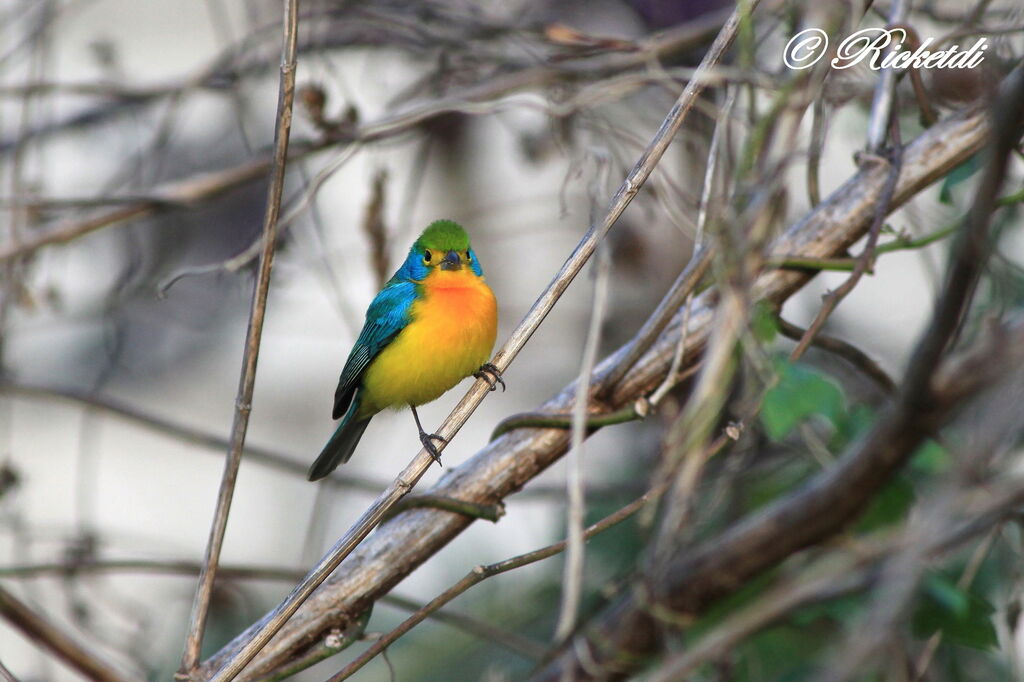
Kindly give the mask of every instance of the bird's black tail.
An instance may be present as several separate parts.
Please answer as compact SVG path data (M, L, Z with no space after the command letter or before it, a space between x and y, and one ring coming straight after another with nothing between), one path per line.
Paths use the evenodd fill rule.
M307 478L311 481L315 481L325 477L329 474L338 466L349 460L371 418L367 417L360 419L355 416L358 411L357 401L354 400L342 422L323 449L309 470Z

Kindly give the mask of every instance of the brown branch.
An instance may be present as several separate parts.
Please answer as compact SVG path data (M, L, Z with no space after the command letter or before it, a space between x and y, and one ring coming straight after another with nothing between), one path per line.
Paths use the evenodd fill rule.
M877 204L873 221L868 233L868 238L863 250L856 260L853 270L850 275L840 286L823 296L822 307L790 355L790 361L794 362L801 357L837 306L856 286L862 277L873 265L877 243L885 217L891 210L891 204L899 177L902 163L902 147L899 135L899 123L898 114L894 107L891 114L890 125L893 144L887 156L888 176Z
M284 183L292 118L295 82L298 11L298 0L286 0L283 15L283 40L275 134L274 154L263 227L263 247L254 289L229 447L206 552L193 604L179 676L188 679L197 667L220 556L249 420L262 332L278 230L278 220Z
M246 680L270 673L321 638L343 626L464 530L470 521L463 517L430 510L410 511L379 527L344 563L344 570L337 571L303 606L261 652L245 672ZM493 503L519 490L564 454L568 439L565 429L518 429L494 441L458 467L450 469L430 492L483 503ZM825 258L843 252L868 229L886 174L875 167L864 167L775 242L773 252ZM893 210L978 150L988 130L986 115L974 109L954 115L926 131L905 148L903 167L892 204ZM661 384L677 350L682 314L678 314L647 352L641 356L603 402L602 411L619 409ZM687 366L698 360L713 314L714 292L706 292L693 300L688 341ZM754 289L757 296L781 303L808 280L807 273L773 270L762 275ZM240 649L259 623L233 641L203 665L203 671L209 675ZM592 384L596 386L618 368L628 353L628 346L612 354L597 367ZM538 409L550 412L569 412L576 394L572 384ZM478 381L480 393L487 387Z
M0 659L0 678L5 682L18 682L18 681L7 667L3 663Z
M84 219L70 219L40 230L17 243L6 244L0 248L0 263L28 255L47 245L66 243L104 227L124 224L132 220L152 215L173 206L189 206L215 197L244 184L262 178L271 166L272 160L270 156L261 156L247 161L235 167L218 171L200 174L159 187L149 195L106 212ZM292 159L300 158L319 147L312 145L307 145L292 155Z
M721 60L735 36L741 16L738 9L730 17L701 62L696 75L685 87L654 136L613 197L600 223L594 223L492 361L499 371L505 370L542 322L649 177L667 149L686 116L707 84L704 76ZM204 665L203 673L220 682L233 679L251 659L259 653L313 592L377 525L388 509L413 488L434 460L431 454L422 449L414 459L310 572L306 579L272 612L242 634ZM479 378L437 431L444 440L439 449L452 439L487 394L490 384ZM752 0L745 5L745 11L752 11L758 0ZM456 495L448 495L460 499L472 499Z
M683 679L700 664L726 656L732 649L749 636L777 622L793 611L809 604L828 600L869 587L873 581L876 562L889 552L906 546L908 539L903 531L856 548L855 555L836 565L835 557L827 556L773 588L749 606L732 613L710 632L700 637L690 649L673 656L664 662L646 682L666 682ZM980 533L988 531L988 535L975 552L975 558L989 545L995 533L989 529L1005 520L1024 499L1024 485L1018 482L996 495L988 494L987 507L969 522L959 524L928 545L927 552L931 558L939 558ZM937 632L929 642L941 635Z
M364 211L362 227L370 246L370 257L371 269L378 287L383 287L389 278L388 247L388 233L384 220L384 215L388 175L385 170L378 170L375 174L372 181L371 196Z
M606 609L588 633L577 638L570 649L537 677L541 680L558 680L565 674L586 677L596 669L613 677L633 671L641 660L659 646L661 621L669 619L676 624L690 622L714 601L735 591L740 585L794 553L830 537L851 521L925 439L933 435L958 405L1005 374L1005 368L1020 362L1024 353L1024 325L1014 329L1009 339L997 335L978 345L973 354L949 363L936 375L936 368L970 301L989 252L989 222L1010 154L1016 145L1024 115L1024 68L1018 68L1007 80L1006 94L994 111L990 160L952 256L942 292L930 323L916 349L895 403L864 438L858 440L841 460L792 493L696 547L683 547L648 576L642 586ZM908 149L904 161L912 159Z
M118 573L175 575L189 577L198 575L201 569L200 562L187 560L115 559L107 560L86 559L46 563L0 566L0 578L31 579L51 577L72 578L83 574ZM427 615L430 619L450 625L472 635L485 637L530 659L539 660L546 649L529 639L494 626L486 622L457 612L447 611L436 611ZM280 567L258 567L235 565L220 565L217 577L228 580L283 581L295 583L306 574L303 569ZM403 610L413 612L423 608L423 604L392 593L380 598L381 603Z
M255 29L235 45L228 47L197 72L171 82L152 85L130 86L118 83L56 83L32 82L0 90L0 97L38 93L49 94L88 94L112 98L116 101L79 112L64 120L38 127L17 138L0 140L0 154L5 154L29 142L81 127L101 124L136 107L166 98L180 97L194 90L227 91L247 76L264 74L276 65L260 50L248 50L261 34L276 35L279 31L278 25L269 23ZM725 8L703 14L694 20L636 40L637 50L626 52L611 51L605 54L578 54L562 60L548 60L537 65L536 59L516 60L509 64L503 59L502 67L513 68L496 79L489 70L484 80L451 93L465 100L473 96L484 98L532 87L541 87L559 82L601 77L632 69L645 68L651 60L668 57L703 44L714 36L729 15ZM319 30L299 43L299 53L359 46L375 48L397 47L420 53L432 53L441 45L462 49L474 36L432 35L409 40L403 22L408 20L408 11L400 5L391 13L356 4L354 14L340 14L334 7L325 14L337 18L329 30ZM469 17L463 13L455 23L448 17L434 17L436 24L446 27L464 24ZM474 26L493 37L496 28L522 33L521 27ZM304 21L323 18L312 12L302 14ZM480 49L485 44L477 40L472 43ZM416 31L423 28L417 19Z
M448 113L465 110L468 104L489 102L523 89L542 87L569 75L577 78L598 76L643 66L650 58L670 54L703 41L725 19L721 13L712 13L693 22L642 41L644 48L636 53L615 54L596 60L582 60L577 64L531 66L460 89L441 98L416 102L401 110L387 114L375 121L341 130L337 135L312 142L294 144L289 160L293 163L316 152L337 144L377 141L403 133L421 124ZM191 206L261 178L271 169L273 157L266 153L232 168L198 174L185 180L170 182L155 189L147 196L134 198L123 205L84 219L71 218L40 229L20 242L0 246L0 263L32 253L45 246L65 243L102 228L124 225L131 221L170 209ZM205 75L173 88L169 92L178 92L204 81Z
M859 370L887 394L891 395L896 392L896 385L892 378L869 356L855 346L839 338L821 334L817 334L812 337L811 344L812 345L842 358ZM807 334L806 330L783 319L778 316L777 321L780 333L788 338L799 341Z
M92 410L99 410L121 418L140 426L176 439L211 450L223 452L231 448L229 439L145 411L131 404L93 392L70 388L60 388L23 384L0 380L0 394L38 398L48 398L68 401ZM244 461L261 464L306 479L308 466L278 451L246 443L244 449ZM336 471L326 480L334 485L375 493L384 485L382 481L349 473L340 473Z
M476 566L463 578L414 613L393 630L375 641L373 645L331 678L329 682L340 682L351 676L398 639L435 612L472 587L486 579L555 556L567 548L569 540L563 540L543 548L492 564ZM665 487L664 482L640 497L585 529L583 535L586 540L624 521L641 509L649 502L659 497Z
M382 522L406 510L422 508L431 508L449 511L476 519L481 519L497 523L506 512L503 503L491 504L481 504L457 499L446 496L427 494L417 494L404 497L393 505L382 521Z
M65 632L33 610L4 588L0 586L0 615L27 638L56 655L62 661L89 679L104 682L126 682L128 678L97 657Z

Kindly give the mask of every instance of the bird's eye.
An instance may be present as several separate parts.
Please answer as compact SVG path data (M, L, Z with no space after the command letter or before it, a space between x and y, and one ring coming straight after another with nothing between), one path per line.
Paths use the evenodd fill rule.
M425 251L423 259L425 263L429 263L432 259L432 255L430 251L428 250L426 251Z
M467 263L472 262L472 255L469 251L468 253L467 251L466 256Z

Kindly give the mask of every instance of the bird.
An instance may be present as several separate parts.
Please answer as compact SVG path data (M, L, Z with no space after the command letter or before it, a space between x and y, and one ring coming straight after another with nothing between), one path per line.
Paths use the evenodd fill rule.
M441 436L424 431L415 407L433 401L469 375L485 379L493 392L498 384L505 388L499 369L488 360L497 335L497 304L464 228L452 220L437 220L428 225L411 247L404 262L369 305L363 327L345 363L336 390L332 417L342 421L307 473L310 481L319 480L350 459L371 418L385 409L411 408L423 447L440 465L440 456L434 441L447 442Z

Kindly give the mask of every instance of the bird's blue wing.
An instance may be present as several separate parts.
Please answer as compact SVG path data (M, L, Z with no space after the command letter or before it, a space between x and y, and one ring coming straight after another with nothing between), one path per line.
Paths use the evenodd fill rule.
M375 356L389 344L394 337L408 324L410 308L417 296L416 283L409 281L398 281L392 280L377 295L368 308L364 326L347 360L336 389L333 418L338 419L347 411L364 372Z

